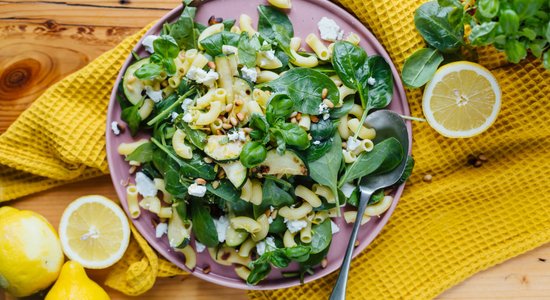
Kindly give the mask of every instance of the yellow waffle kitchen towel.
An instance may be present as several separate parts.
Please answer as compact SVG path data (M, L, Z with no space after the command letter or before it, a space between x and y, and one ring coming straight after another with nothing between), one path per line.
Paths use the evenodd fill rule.
M497 122L485 133L477 137L463 140L447 139L437 134L426 123L414 123L413 128L413 150L417 165L397 208L389 223L371 246L352 263L348 292L349 299L430 299L470 275L550 241L550 113L548 106L550 99L550 72L544 71L539 61L529 60L517 65L505 64L502 55L488 49L479 49L479 62L493 71L503 90L503 106ZM144 31L140 31L94 61L85 68L54 85L29 108L0 138L0 202L65 183L107 173L104 145L105 116L110 92L119 68L132 47ZM402 67L404 59L423 44L413 25L413 11L424 1L416 0L388 1L364 0L340 0L341 4L367 25L387 49L398 68ZM134 239L124 259L119 263L108 284L128 294L139 294L151 287L155 276L166 275L175 271L162 271L160 260L134 229ZM334 274L309 284L285 290L248 293L254 299L326 299L336 278ZM413 116L421 116L421 91L411 89L407 92ZM490 159L477 169L467 163L468 156L484 153ZM426 173L434 176L431 182L421 181Z

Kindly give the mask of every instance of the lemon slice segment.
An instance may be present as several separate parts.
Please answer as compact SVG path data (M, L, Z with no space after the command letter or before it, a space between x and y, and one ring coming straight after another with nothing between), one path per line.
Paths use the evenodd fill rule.
M63 251L69 259L77 262L86 268L95 269L100 269L108 267L112 265L121 259L129 244L130 230L128 221L122 209L112 201L102 196L94 195L79 198L72 202L65 210L61 218L59 229L60 238Z
M425 88L422 105L424 114L431 127L446 137L457 138L471 137L480 134L489 128L495 121L501 106L501 90L496 79L489 70L475 63L461 61L448 64L440 68Z

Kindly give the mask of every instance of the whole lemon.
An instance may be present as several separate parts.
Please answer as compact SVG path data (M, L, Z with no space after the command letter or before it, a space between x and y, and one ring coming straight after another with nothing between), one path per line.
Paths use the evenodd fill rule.
M0 287L16 297L24 297L35 293L50 286L58 277L64 258L59 239L56 232L52 226L43 216L31 211L19 210L12 207L5 206L0 208Z
M63 266L58 279L45 298L45 300L109 300L110 298L106 292L95 282L88 278L83 267L78 262L72 261L67 261Z

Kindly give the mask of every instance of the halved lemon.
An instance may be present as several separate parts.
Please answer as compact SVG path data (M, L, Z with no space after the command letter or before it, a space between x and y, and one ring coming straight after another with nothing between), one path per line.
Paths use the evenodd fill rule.
M59 229L60 238L63 251L68 258L79 263L86 268L95 269L100 269L108 267L112 265L121 259L129 244L130 230L128 221L122 209L112 201L102 196L94 195L79 198L72 202L65 210L61 218Z
M424 91L423 102L423 111L426 119L431 127L446 137L457 138L463 138L475 136L487 130L495 121L501 106L501 90L496 79L489 70L475 63L461 61L448 64L440 68L435 74L433 78L427 85Z

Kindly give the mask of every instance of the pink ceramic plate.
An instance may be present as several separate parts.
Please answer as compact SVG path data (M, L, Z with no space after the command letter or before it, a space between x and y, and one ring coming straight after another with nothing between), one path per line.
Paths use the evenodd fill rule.
M351 32L357 33L361 38L361 45L369 55L377 54L382 56L391 64L395 83L393 100L389 108L394 111L406 115L410 114L401 80L386 51L371 33L357 20L350 14L338 6L326 0L293 0L293 7L288 14L294 26L295 36L304 37L311 32L318 33L317 22L324 16L335 20L347 34ZM284 288L299 285L299 279L291 279L282 277L281 270L274 269L266 280L256 286L249 286L235 274L233 267L227 267L219 265L211 260L208 253L205 251L197 255L197 267L193 270L188 270L194 275L205 280L228 287L243 289L256 289L260 290ZM116 137L110 130L111 121L121 122L120 117L121 110L116 100L116 89L126 69L134 59L129 55L118 77L111 96L111 100L108 112L106 137L107 141L107 152L111 175L116 190L124 208L129 215L127 206L125 188L122 184L129 176L129 165L117 152L117 146L121 143L136 140L147 135L132 138L128 131ZM205 25L210 16L214 15L218 17L238 19L240 14L245 13L251 16L256 24L257 18L257 6L261 4L267 4L267 1L255 0L213 0L201 3L195 20ZM160 239L155 238L155 228L153 215L147 212L142 212L141 216L132 222L145 238L162 256L185 270L183 255L170 249L166 236ZM328 265L325 269L317 268L314 275L305 277L305 282L309 282L324 276L338 269L351 233L352 226L348 225L342 220L337 220L337 224L341 228L340 232L334 235L328 256ZM374 218L361 228L358 237L360 244L355 250L354 256L358 254L368 246L379 233L390 217L405 186L401 185L394 193L395 200L389 210L379 218ZM146 34L158 34L164 22L173 22L179 17L182 7L180 6L167 14L152 28ZM138 54L146 55L145 51L140 43L133 48ZM201 269L207 265L211 267L211 272L205 275ZM411 143L412 139L410 124L407 124ZM290 265L289 270L294 266Z

